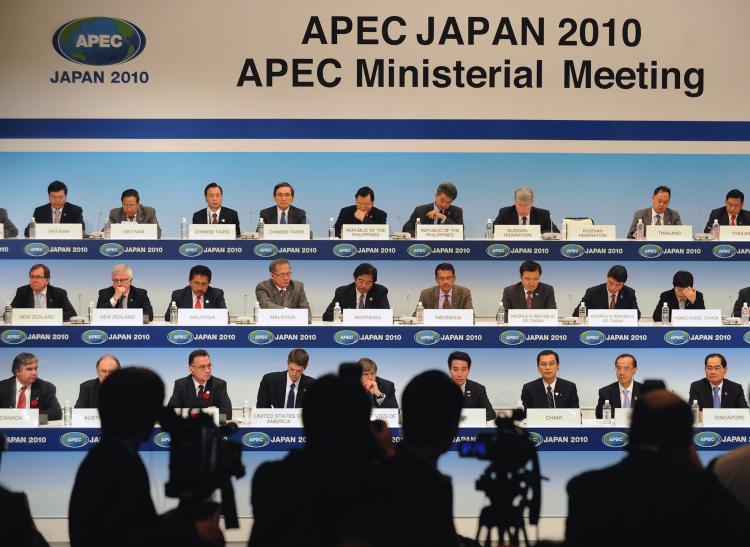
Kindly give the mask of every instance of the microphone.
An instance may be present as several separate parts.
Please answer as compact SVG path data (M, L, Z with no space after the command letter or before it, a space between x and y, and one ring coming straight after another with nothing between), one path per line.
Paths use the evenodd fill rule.
M78 293L78 314L79 316L83 316L82 309L82 294L80 293Z
M99 214L97 226L97 230L98 232L101 231L101 226L102 214L103 214L101 210L100 209Z
M248 313L247 307L248 303L248 294L245 294L243 295L244 301L243 316L247 317Z
M704 213L700 212L698 214L698 219L699 233L703 233L705 232L704 225L702 220L703 216L703 214Z
M407 309L407 311L406 315L410 317L413 312L411 309L410 302L410 295L408 292L406 295Z
M402 228L404 224L400 215L397 215L397 217L399 224L398 229L395 231L402 231Z
M572 293L569 293L569 304L571 311L571 315L574 315L575 308L573 307L572 302Z

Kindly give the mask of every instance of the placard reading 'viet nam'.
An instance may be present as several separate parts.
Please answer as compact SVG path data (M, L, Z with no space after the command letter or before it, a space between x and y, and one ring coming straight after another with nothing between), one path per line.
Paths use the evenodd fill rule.
M67 224L61 223L57 224L51 223L37 223L36 227L35 238L38 239L82 239L83 235L82 224Z
M112 223L110 229L110 239L115 240L154 240L158 239L157 224L143 224L124 222L126 223Z

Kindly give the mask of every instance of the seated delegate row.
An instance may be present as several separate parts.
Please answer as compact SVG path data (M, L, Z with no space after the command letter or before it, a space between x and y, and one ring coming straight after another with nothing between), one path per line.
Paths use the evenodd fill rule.
M331 301L321 319L332 322L336 302L343 309L389 309L388 289L377 283L377 269L369 263L362 263L355 268L352 283L337 288ZM256 299L262 309L285 308L310 309L303 282L292 279L291 263L285 259L276 259L269 263L270 278L258 283L255 290ZM64 289L50 285L51 271L45 264L35 264L29 270L29 284L19 287L11 303L12 308L58 308L63 310L63 319L67 321L76 314ZM557 309L553 287L540 281L542 272L541 264L526 260L520 267L520 282L504 288L502 299L504 309ZM99 290L96 308L124 308L143 309L144 319L151 321L154 315L147 291L132 285L133 270L124 263L113 267L111 274L112 286ZM425 309L474 309L470 289L455 284L457 277L453 265L441 262L435 269L435 285L421 290L419 301ZM190 269L188 286L173 291L164 318L169 322L169 307L173 301L180 309L201 308L223 309L227 307L222 289L211 286L212 272L207 266L197 265ZM605 283L587 289L581 301L589 309L635 309L640 317L635 290L625 285L628 275L625 266L615 265L608 270ZM702 293L693 288L694 280L691 272L677 271L673 278L673 288L662 293L652 315L654 321L661 321L662 306L666 303L670 311L677 309L706 309ZM750 302L750 286L740 290L733 312L734 317L740 317L744 304ZM580 304L573 312L578 315Z
M176 380L167 406L177 408L201 408L216 407L228 419L232 419L232 404L228 394L226 381L214 376L212 359L206 350L198 349L191 352L188 358L188 376ZM0 382L0 408L37 408L52 420L60 420L61 412L54 385L38 378L38 360L33 354L24 352L15 357L11 367L13 376ZM304 349L296 348L288 354L286 371L270 372L263 376L257 393L256 408L302 408L306 391L316 379L305 374L310 357ZM575 383L559 378L560 360L558 353L552 350L543 350L536 357L540 377L523 385L520 400L522 408L580 408ZM690 384L689 401L696 401L701 408L748 408L742 385L725 378L729 368L725 356L711 352L704 359L705 377ZM624 353L615 358L615 372L617 381L599 389L595 417L601 420L603 407L607 401L614 408L630 408L641 394L642 384L634 379L637 372L636 356ZM484 408L488 422L495 418L496 414L483 385L468 379L471 368L471 357L463 351L454 351L448 356L447 363L451 379L462 390L464 408ZM378 365L371 359L365 357L356 362L362 368L361 385L369 395L373 408L398 408L394 383L378 376ZM94 408L98 406L99 386L111 374L120 368L120 361L114 355L103 355L96 363L97 378L82 382L75 408Z
M463 225L463 209L453 204L459 194L453 183L445 182L437 187L434 201L416 207L402 229L414 236L417 223ZM531 188L521 187L514 192L514 205L501 208L493 225L539 225L542 232L558 232L548 210L534 207L534 193ZM53 181L48 187L49 203L35 208L33 217L36 223L60 223L81 224L85 230L82 208L67 201L68 187L60 181ZM370 187L362 187L355 193L355 204L341 209L335 224L335 235L340 238L343 224L387 224L387 212L374 207L375 193ZM635 211L627 237L635 238L639 220L645 225L681 225L682 221L678 212L669 208L671 189L665 186L657 186L652 195L652 206ZM281 182L274 187L272 196L277 205L260 210L260 218L267 224L308 224L306 212L292 205L295 190L289 183ZM217 183L211 183L203 190L207 208L193 213L192 224L234 224L237 237L241 234L239 216L236 210L223 206L223 190ZM111 209L108 219L110 223L156 224L158 237L162 237L155 208L140 204L140 193L134 189L127 189L121 193L121 207ZM711 210L704 231L710 232L715 220L720 225L750 225L750 211L743 209L744 193L734 188L727 193L724 206ZM4 226L5 237L14 237L19 233L9 218L5 209L0 209L0 221ZM29 226L24 233L29 238Z

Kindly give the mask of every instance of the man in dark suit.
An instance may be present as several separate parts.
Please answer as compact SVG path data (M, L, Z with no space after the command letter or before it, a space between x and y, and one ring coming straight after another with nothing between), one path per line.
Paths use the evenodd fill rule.
M704 359L705 378L691 383L689 393L689 402L697 400L701 409L706 408L749 408L741 385L725 378L728 368L726 358L720 353L711 353Z
M750 305L750 287L745 287L739 291L738 296L733 308L733 317L741 317L741 311L744 304L747 303Z
M565 544L579 547L645 545L704 545L741 546L747 543L747 515L739 504L720 484L712 473L703 469L695 451L693 424L689 406L677 396L662 388L645 393L634 405L626 457L617 464L603 469L586 472L571 479L567 486L568 506ZM636 540L621 527L623 515L649 534L641 540Z
M365 186L358 189L355 195L355 205L345 207L341 209L335 224L335 233L336 237L340 238L342 233L342 228L344 224L387 224L387 212L374 207L374 192L369 186Z
M275 372L264 374L259 387L256 404L256 408L302 408L307 389L311 386L315 379L304 374L309 361L309 355L304 349L298 348L292 350L288 355L286 372Z
M281 309L285 308L310 310L304 287L303 282L292 280L292 270L289 261L285 259L275 259L269 263L270 279L258 283L255 290L256 298L262 309Z
M165 314L165 320L169 321L170 310L171 302L175 302L178 309L200 309L204 308L213 309L223 309L227 308L224 296L224 290L210 286L212 275L211 269L203 265L197 265L190 268L189 279L189 285L181 289L176 290L172 292L170 303Z
M110 223L118 223L157 224L157 237L161 239L161 229L156 214L155 208L140 204L140 197L138 191L134 189L127 189L121 193L121 208L115 208L111 209L108 219Z
M693 287L694 279L692 274L687 271L677 271L673 277L673 289L661 293L658 301L652 316L654 322L662 322L661 313L663 305L666 301L670 312L670 322L672 315L672 310L677 309L691 309L704 310L705 306L703 295L700 291L696 291Z
M222 206L223 196L223 190L219 184L212 182L205 187L204 192L205 199L208 206L206 209L202 209L194 213L192 219L192 224L234 224L237 238L239 238L241 233L239 216L236 210Z
M552 232L559 232L558 228L551 220L551 216L549 210L533 207L534 194L533 189L526 187L517 188L514 194L514 205L501 208L494 222L494 225L539 225L541 232L545 233Z
M744 193L738 189L732 189L726 195L725 202L725 206L712 210L708 218L704 231L706 233L710 233L714 220L717 220L719 225L730 226L750 225L750 211L743 210L744 200Z
M463 225L463 212L461 208L452 204L457 197L458 192L455 186L449 182L444 182L438 185L435 196L435 202L417 206L412 213L410 217L401 230L415 236L416 225L416 221L419 217L421 224L442 224Z
M67 202L68 187L62 182L56 180L48 185L48 193L49 203L38 207L34 210L33 217L36 223L52 223L81 224L85 233L85 226L82 208L71 203ZM24 232L25 237L29 238L29 227L27 226Z
M227 392L227 383L223 380L212 375L212 361L207 351L202 349L197 349L190 353L188 365L189 375L184 378L177 379L174 384L173 393L166 407L173 408L200 408L217 407L227 420L232 420L232 404Z
M133 276L132 269L125 264L117 264L111 271L112 286L99 291L96 308L125 308L142 309L144 318L148 322L153 320L153 310L146 290L137 288L131 285Z
M624 285L628 276L626 268L620 265L616 265L611 267L607 274L607 283L588 288L582 300L586 306L587 310L596 309L636 309L639 320L641 315L637 302L635 291L631 288ZM573 315L578 316L580 304L574 310Z
M395 386L393 382L377 376L377 364L372 360L368 358L362 358L356 363L361 367L362 371L361 381L364 389L368 394L373 408L398 408L395 392Z
M5 239L10 238L15 238L18 234L18 230L9 218L8 215L7 210L3 208L0 208L0 224L2 224L3 230L3 236Z
M106 354L102 356L97 360L96 365L97 378L85 381L80 384L79 395L74 408L98 408L100 385L114 372L121 368L119 360L116 356Z
M634 355L624 353L615 358L615 367L617 382L610 384L599 389L597 405L595 411L595 415L597 419L602 419L603 415L602 409L605 401L609 401L612 409L612 417L614 417L614 408L631 408L634 403L641 395L641 391L643 386L640 382L634 381L634 377L637 371L637 361Z
M572 382L556 377L560 367L559 355L553 350L544 350L537 355L537 365L541 378L522 385L521 400L525 409L534 408L580 408L576 385Z
M507 311L511 309L556 309L556 304L553 287L540 281L542 273L541 265L533 261L527 260L520 265L520 282L504 288L502 298L503 305L506 311L506 321L507 319Z
M38 360L35 355L23 351L15 357L12 364L12 377L0 382L0 408L38 409L41 414L46 414L49 420L60 420L62 416L61 408L56 396L56 387L51 383L38 378Z
M51 274L49 268L43 264L34 264L29 271L29 284L19 287L11 303L12 308L62 308L63 320L67 321L77 313L68 299L67 293L64 289L53 286L49 284Z
M280 182L274 186L273 195L276 206L269 207L261 210L260 215L265 224L308 224L305 211L292 205L294 198L294 190L290 183L284 182Z
M441 263L436 266L435 271L435 279L437 285L422 290L419 299L425 309L473 309L473 303L470 289L454 284L457 278L453 265L449 263Z
M454 351L448 357L448 371L453 382L461 389L464 408L484 408L486 412L486 421L496 420L497 415L487 395L486 388L481 384L468 379L471 367L471 358L467 353L460 351Z
M387 298L388 292L387 288L376 283L377 279L377 269L369 263L362 263L356 267L353 274L354 282L348 285L338 287L335 292L334 297L328 306L322 317L323 321L332 321L334 305L338 302L341 309L391 309Z
M628 239L635 239L638 221L639 219L643 221L645 233L647 233L648 226L671 225L682 225L680 214L675 210L668 208L671 198L671 188L664 186L658 186L654 191L652 197L652 207L638 210L634 212L633 219L627 235Z

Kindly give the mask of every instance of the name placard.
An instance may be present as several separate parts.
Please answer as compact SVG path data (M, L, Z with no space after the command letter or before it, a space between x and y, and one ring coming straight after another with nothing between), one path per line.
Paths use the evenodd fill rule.
M373 326L393 326L393 310L389 309L344 309L342 316L343 324L348 325Z
M13 308L12 315L12 325L24 325L28 326L35 325L58 326L63 324L63 316L62 309L56 308L39 309L33 308Z
M495 225L493 238L496 240L541 240L541 231L539 225L514 225Z
M211 406L213 407L201 408L173 408L174 412L179 416L186 418L192 415L196 415L199 413L208 414L212 419L215 425L219 426L219 408Z
M236 239L236 226L233 224L190 224L188 227L188 237L191 239L218 240L231 240Z
M474 310L470 309L424 309L424 325L429 326L472 326L474 323Z
M484 408L462 408L460 418L459 427L484 427L487 425L486 412Z
M609 326L638 326L638 319L637 310L625 310L593 309L588 311L587 317L589 326L598 326L602 327Z
M143 326L143 309L137 308L126 308L128 309L116 308L112 309L106 308L98 308L93 311L91 324L103 326Z
M294 326L308 325L309 312L306 308L292 309L285 308L283 309L260 309L258 320L256 324L261 325Z
M645 226L646 232L646 240L651 241L692 241L693 232L692 229L692 225L685 225L677 226L671 225L667 226L663 225L660 226L652 225Z
M142 224L125 222L123 223L112 223L110 230L110 239L133 240L153 240L158 239L157 224Z
M215 326L228 325L228 309L178 309L178 325L205 326Z
M711 408L704 408L703 413L703 427L733 427L737 426L746 427L750 424L750 409L746 408L740 408L736 409L724 408L717 409Z
M83 235L82 224L67 224L41 223L37 223L36 228L36 239L82 239Z
M614 422L615 426L620 427L630 427L631 424L632 408L622 409L624 408L614 408Z
M554 309L508 309L508 319L507 324L510 326L557 326L558 322L558 310Z
M0 409L0 428L35 428L39 426L39 409Z
M266 239L289 240L310 239L310 224L265 224L264 227L263 238Z
M87 427L92 428L101 426L98 410L95 408L74 408L72 411L72 427L81 428L85 428Z
M341 233L342 239L386 240L389 239L389 226L386 224L343 224Z
M723 241L750 241L750 226L719 226L719 239Z
M567 240L616 240L616 225L590 225L576 224L572 223L567 226Z
M416 227L415 239L440 240L463 240L463 225L426 224L421 224Z
M371 412L371 420L380 420L385 421L389 428L399 428L399 409L389 408L381 409L383 408L373 408Z
M672 312L672 324L675 326L722 326L721 309L711 309L701 310L687 309L683 310L675 309Z
M556 427L560 426L571 427L581 427L581 409L527 409L527 410L527 426L542 427Z
M302 427L302 409L280 408L252 408L249 424L252 427L284 427L297 428Z

